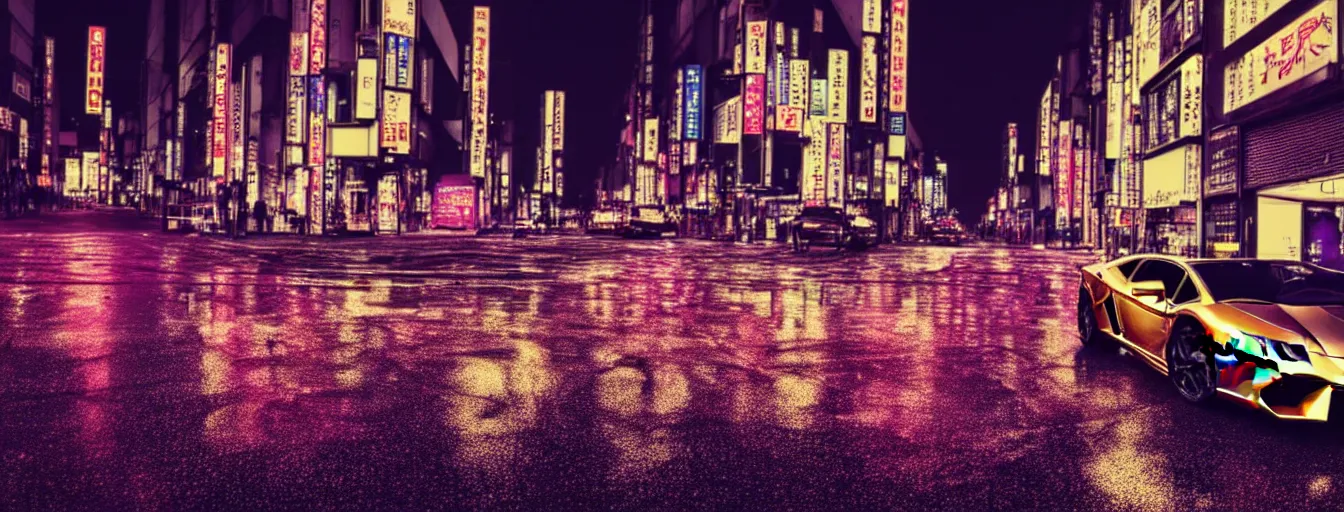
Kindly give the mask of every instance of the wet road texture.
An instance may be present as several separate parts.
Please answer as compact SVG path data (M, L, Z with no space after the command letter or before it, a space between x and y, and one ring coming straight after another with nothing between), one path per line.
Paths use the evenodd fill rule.
M1026 249L886 247L859 254L792 254L780 246L566 237L523 240L425 237L331 240L276 238L235 241L161 234L124 213L82 212L0 224L0 508L100 510L225 509L532 509L885 510L923 509L1212 510L1340 507L1344 444L1337 425L1286 424L1228 404L1186 405L1165 379L1114 347L1082 350L1075 334L1076 267L1095 257Z

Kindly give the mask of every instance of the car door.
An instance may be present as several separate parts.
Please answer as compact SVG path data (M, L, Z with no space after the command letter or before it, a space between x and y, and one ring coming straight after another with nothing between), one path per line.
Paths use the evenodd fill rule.
M1154 258L1143 261L1126 284L1117 293L1117 308L1123 328L1123 339L1143 350L1152 358L1161 359L1169 325L1170 298L1175 296L1186 276L1184 269L1173 262L1163 259ZM1132 292L1134 284L1157 280L1162 282L1166 298L1159 300L1155 297L1135 297Z

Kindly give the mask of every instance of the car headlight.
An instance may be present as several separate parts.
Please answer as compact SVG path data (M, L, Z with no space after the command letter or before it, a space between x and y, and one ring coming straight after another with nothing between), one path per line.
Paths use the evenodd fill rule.
M1310 359L1306 345L1290 343L1233 330L1230 334L1229 344L1235 349L1257 357L1284 362L1300 362L1310 365ZM1221 360L1228 359L1235 360L1235 356L1219 354L1215 357Z

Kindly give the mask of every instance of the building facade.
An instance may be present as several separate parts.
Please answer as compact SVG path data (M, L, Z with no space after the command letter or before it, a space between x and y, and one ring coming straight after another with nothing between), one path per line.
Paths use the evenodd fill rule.
M0 96L0 166L0 216L11 217L36 208L42 191L49 190L48 186L39 187L40 165L42 152L39 145L43 128L44 102L41 94L47 89L41 85L44 45L36 31L36 0L10 0L0 5L0 86L6 92Z
M907 0L785 2L682 0L645 0L640 26L640 50L627 103L627 125L619 140L620 154L614 175L603 180L604 207L629 209L633 217L660 219L675 223L682 235L747 240L779 240L787 236L784 226L806 206L830 206L876 220L889 239L915 235L921 224L922 151L908 115L906 48L909 18Z
M1095 0L1087 23L1085 93L1080 96L1085 113L1060 93L1078 87L1070 73L1073 51L1066 52L1042 99L1040 109L1038 173L1054 176L1051 198L1056 220L1074 217L1059 211L1074 202L1068 176L1078 172L1061 152L1092 148L1093 193L1099 246L1112 256L1138 251L1187 256L1272 258L1308 261L1343 269L1344 197L1344 96L1339 55L1341 6L1337 0L1289 0L1270 2L1235 0ZM1064 122L1084 122L1083 133L1066 136Z
M483 120L480 158L469 158L464 134L471 136L467 97L472 88L462 82L469 46L459 37L476 27L472 7L433 0L151 0L142 91L141 169L148 191L144 203L172 217L194 205L214 205L213 229L233 233L257 231L314 234L358 233L395 234L440 227L473 228L490 222L496 203L485 168L497 169L493 152L486 156L486 142L493 130ZM454 196L436 194L443 176L474 174L472 200L433 215L436 200L451 201ZM481 56L488 62L489 9L484 13ZM488 94L488 65L477 70L486 78L480 92Z
M1234 2L1211 2L1204 34L1207 54L1205 110L1209 113L1206 156L1202 184L1202 251L1209 256L1242 256L1308 261L1343 270L1341 234L1344 216L1344 92L1339 55L1341 3L1336 0L1293 0L1244 5Z

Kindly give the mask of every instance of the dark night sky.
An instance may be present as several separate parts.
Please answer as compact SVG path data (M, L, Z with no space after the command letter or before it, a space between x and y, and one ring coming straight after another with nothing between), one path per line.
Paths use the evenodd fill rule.
M963 221L975 222L998 184L1002 130L1009 120L1021 123L1025 155L1031 163L1037 103L1070 30L1066 24L1087 8L1083 0L1034 0L1028 3L987 0L911 0L911 91L912 119L929 149L936 151L950 164L950 203L960 211ZM589 191L596 168L613 158L622 117L621 100L632 76L636 47L638 6L635 0L584 0L582 9L575 8L575 0L494 0L495 66L503 72L497 74L491 89L496 92L493 109L517 119L518 176L526 181L536 168L529 150L537 144L542 90L551 88L567 90L567 165L570 195ZM109 96L115 107L128 104L137 93L137 68L144 49L145 0L39 0L39 26L57 31L58 73L66 77L82 77L84 38L88 24L100 23L109 26ZM84 93L80 78L61 80L66 105L77 106Z
M494 65L504 59L511 70L503 85L493 78L491 90L507 90L516 110L517 130L515 169L526 183L535 172L535 149L540 138L542 95L546 89L566 90L566 137L565 160L567 198L579 195L592 196L597 169L614 159L624 114L621 102L633 76L637 51L639 5L636 0L583 0L581 9L575 7L579 0L503 0L493 2L495 19L493 29L498 45Z
M927 147L939 153L949 164L949 198L952 207L959 209L961 220L969 225L979 221L986 200L996 192L999 181L1002 152L1002 132L1008 122L1018 122L1028 168L1031 168L1039 102L1070 31L1066 23L1085 11L1091 2L1068 0L997 1L911 0L911 119Z
M106 98L112 102L114 115L120 116L120 112L139 101L138 96L140 64L144 57L147 18L148 0L38 0L38 32L56 35L56 75L59 81L62 105L63 129L74 129L69 125L72 115L83 118L84 82L84 67L86 59L87 30L89 25L102 25L107 27L108 54Z

